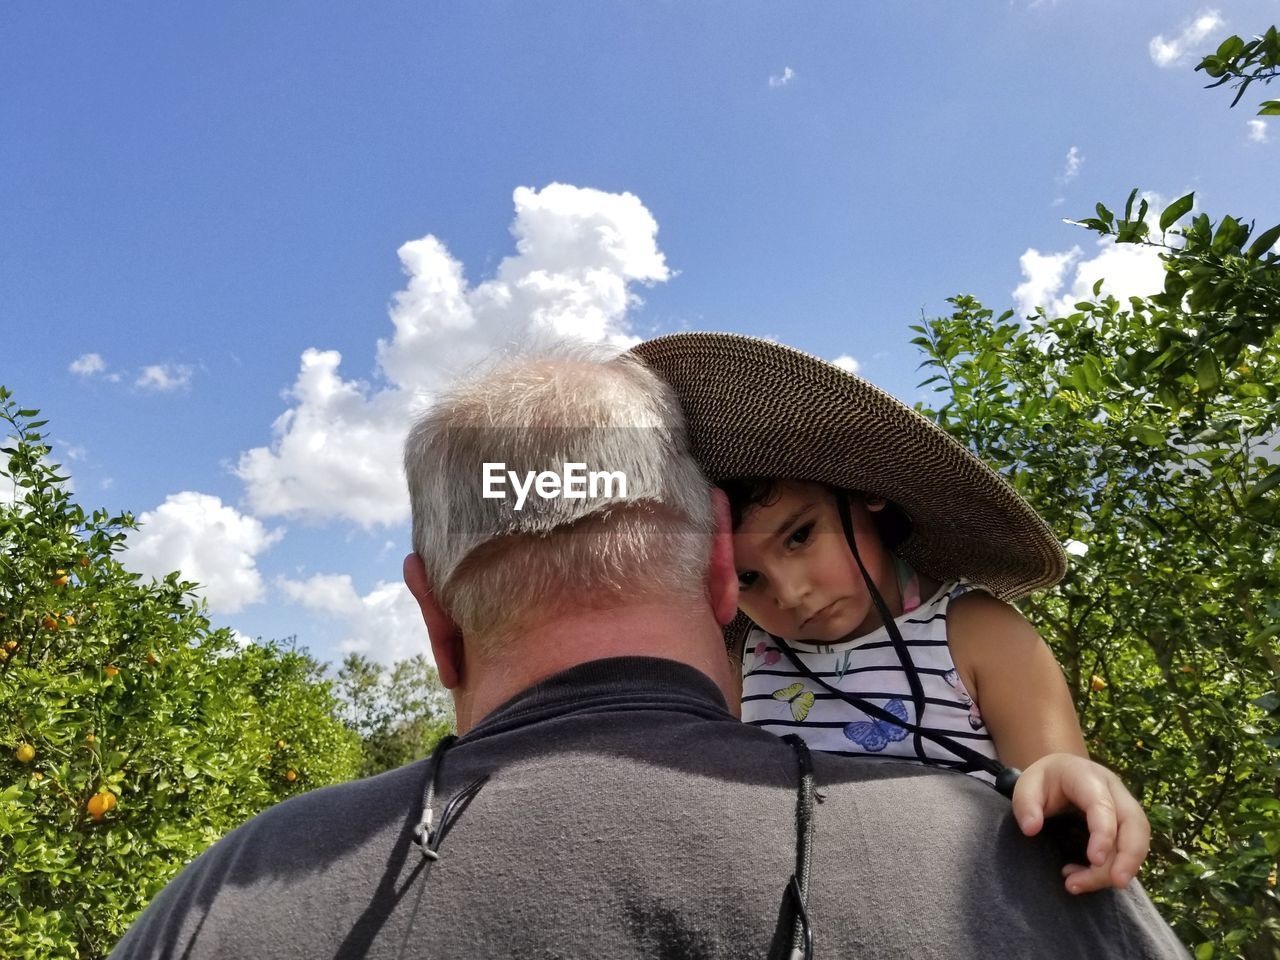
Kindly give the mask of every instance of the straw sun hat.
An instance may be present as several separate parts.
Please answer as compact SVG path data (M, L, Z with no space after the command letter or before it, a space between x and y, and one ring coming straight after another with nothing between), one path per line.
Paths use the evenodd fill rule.
M896 550L912 567L941 582L960 576L985 586L996 596L1009 602L1057 582L1066 571L1066 558L1059 543L1036 513L998 474L932 422L867 381L806 353L769 341L728 333L681 333L637 344L631 351L673 387L687 418L690 442L699 463L714 483L733 478L770 477L815 481L883 497L900 507L912 521L912 532Z

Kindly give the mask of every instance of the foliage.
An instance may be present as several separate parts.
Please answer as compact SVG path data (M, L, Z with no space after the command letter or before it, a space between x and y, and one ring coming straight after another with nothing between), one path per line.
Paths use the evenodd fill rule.
M339 714L345 724L361 737L363 756L359 776L368 776L405 765L428 755L441 739L455 730L452 702L432 663L423 654L397 662L389 669L354 652L346 657L339 672L335 691L341 702Z
M1204 57L1197 68L1216 80L1207 87L1212 88L1230 83L1234 83L1236 94L1230 106L1235 107L1251 84L1257 81L1268 84L1280 74L1280 35L1273 24L1265 33L1246 42L1241 37L1233 35L1222 42L1215 53ZM1271 100L1260 103L1259 115L1280 115L1280 100Z
M1126 359L1123 374L1132 379L1147 374L1144 383L1171 390L1190 373L1206 392L1212 391L1224 371L1234 367L1246 353L1271 340L1280 324L1280 255L1274 252L1280 236L1280 223L1254 236L1253 225L1229 214L1214 225L1205 213L1197 213L1186 227L1174 225L1194 208L1194 194L1188 194L1171 203L1158 218L1159 240L1152 239L1146 199L1133 211L1136 189L1128 196L1123 217L1117 220L1104 204L1096 204L1097 216L1075 222L1119 243L1138 244L1158 250L1165 267L1164 290L1140 306L1147 326L1159 332L1152 342L1138 345Z
M1025 601L1025 613L1044 633L1063 665L1093 753L1120 773L1149 811L1155 839L1143 882L1198 958L1280 956L1280 903L1275 889L1280 842L1280 537L1280 457L1280 332L1273 298L1280 287L1280 264L1239 220L1225 216L1216 226L1201 213L1184 229L1173 228L1192 203L1185 197L1163 212L1159 225L1178 241L1160 246L1168 273L1164 293L1123 303L1095 292L1068 316L998 317L971 297L956 297L952 314L915 327L932 383L947 401L928 414L1003 474L1060 536L1087 548L1061 585ZM1133 217L1133 195L1120 222L1104 208L1085 225L1126 242L1149 243L1142 210ZM1267 315L1249 312L1271 302Z
M0 387L0 415L13 439L3 448L0 481L13 495L0 500L0 907L0 956L102 958L145 904L184 864L224 833L260 810L303 790L352 777L359 766L359 739L332 716L337 706L319 665L302 651L275 644L238 645L228 630L213 630L178 574L145 584L116 559L133 517L86 511L74 503L40 433L35 410L21 410Z

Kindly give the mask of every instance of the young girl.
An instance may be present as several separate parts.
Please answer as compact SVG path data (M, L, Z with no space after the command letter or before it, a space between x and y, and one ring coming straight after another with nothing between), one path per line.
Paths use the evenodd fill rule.
M1062 578L1066 556L1043 522L999 476L927 419L860 378L783 345L730 334L679 334L640 344L634 351L673 386L685 410L691 442L705 470L729 495L739 582L739 616L725 633L731 652L743 663L742 718L779 734L798 733L813 749L878 758L908 759L963 771L1012 793L1014 814L1025 834L1038 833L1045 817L1074 806L1085 813L1090 831L1087 863L1064 866L1067 889L1076 893L1129 883L1146 854L1150 830L1141 809L1112 773L1088 760L1069 691L1047 645L1009 602Z

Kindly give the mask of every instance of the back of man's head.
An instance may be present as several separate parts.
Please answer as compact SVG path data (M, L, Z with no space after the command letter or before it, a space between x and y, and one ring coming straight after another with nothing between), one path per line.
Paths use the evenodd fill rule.
M713 522L708 486L687 447L683 415L668 386L634 358L586 346L563 346L531 356L506 360L444 392L410 432L404 453L412 508L414 549L423 560L435 598L473 647L502 643L531 624L541 622L567 609L601 609L641 600L696 601L705 581Z

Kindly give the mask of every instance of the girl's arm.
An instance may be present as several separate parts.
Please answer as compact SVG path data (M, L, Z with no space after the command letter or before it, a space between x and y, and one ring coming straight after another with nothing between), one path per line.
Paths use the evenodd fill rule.
M1088 757L1073 702L1058 663L1039 633L1011 606L983 592L975 590L953 601L948 608L947 635L952 657L969 694L975 699L1002 763L1023 769L1049 753L1066 753Z
M1088 864L1068 864L1062 869L1069 892L1082 893L1112 885L1123 888L1135 875L1149 849L1150 827L1140 805L1112 772L1088 759L1070 693L1057 663L1043 639L1013 607L977 590L955 600L948 609L948 641L957 670L980 711L1002 763L1025 770L1014 791L1013 811L1023 832L1032 836L1040 831L1044 818L1074 807L1084 813L1089 827Z

